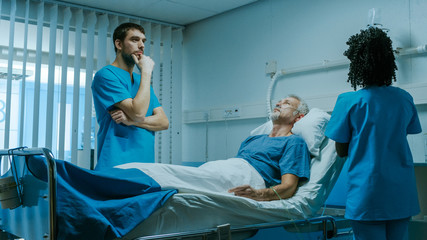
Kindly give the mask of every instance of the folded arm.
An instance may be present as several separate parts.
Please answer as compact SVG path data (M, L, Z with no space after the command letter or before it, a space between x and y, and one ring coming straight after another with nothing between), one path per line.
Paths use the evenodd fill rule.
M284 174L281 178L281 184L272 187L273 189L269 188L261 189L255 189L248 185L245 185L230 189L228 192L233 193L237 196L245 197L259 201L264 201L279 200L279 195L281 199L286 199L292 197L295 193L298 185L299 177L295 175L291 174Z
M120 109L117 109L109 112L113 120L118 124L124 124L128 126L135 126L146 129L152 131L159 131L168 129L169 125L169 122L167 117L162 107L158 107L154 109L153 110L153 115L146 117L141 121L133 121L124 111Z
M150 99L150 84L152 72L154 65L154 63L152 59L144 55L139 60L133 53L132 56L138 68L141 72L140 84L137 92L134 98L128 98L121 101L115 104L115 107L121 109L132 122L143 122L149 107Z

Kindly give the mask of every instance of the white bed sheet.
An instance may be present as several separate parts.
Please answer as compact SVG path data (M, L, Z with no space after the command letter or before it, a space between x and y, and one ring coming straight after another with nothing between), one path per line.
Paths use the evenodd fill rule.
M155 212L147 219L141 223L132 231L126 235L124 239L131 239L136 237L211 228L227 223L236 226L251 224L307 218L315 216L317 212L326 200L338 177L344 163L344 159L339 158L336 154L335 147L335 142L325 137L322 143L319 155L311 159L311 166L310 181L305 183L299 187L295 195L291 198L285 200L279 201L260 202L245 198L234 196L223 191L221 192L201 190L198 192L193 189L181 188L178 182L176 188L181 191L169 199L164 206ZM158 178L154 173L146 172L149 176L154 176L154 179ZM239 168L231 168L226 171L239 171ZM233 175L232 180L236 180L236 175ZM167 188L174 186L170 184Z

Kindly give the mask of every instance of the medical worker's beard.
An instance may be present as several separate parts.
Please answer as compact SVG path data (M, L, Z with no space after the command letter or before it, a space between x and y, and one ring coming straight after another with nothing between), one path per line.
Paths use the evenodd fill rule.
M272 112L270 115L270 119L271 121L275 121L279 119L280 115L281 112L279 111L275 112Z
M133 67L135 63L134 59L133 59L132 55L128 54L126 54L122 52L121 55L122 53L122 57L125 63L128 67Z

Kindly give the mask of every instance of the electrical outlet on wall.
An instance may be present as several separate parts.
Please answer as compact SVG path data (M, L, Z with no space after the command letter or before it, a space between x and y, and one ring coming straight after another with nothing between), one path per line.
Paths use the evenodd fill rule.
M224 112L223 114L224 118L233 118L240 117L240 107L232 107L230 108L226 108L225 107Z

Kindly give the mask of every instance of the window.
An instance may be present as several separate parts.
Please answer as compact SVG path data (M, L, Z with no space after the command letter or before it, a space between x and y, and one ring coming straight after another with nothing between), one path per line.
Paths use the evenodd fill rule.
M0 14L0 30L3 36L0 40L0 148L11 148L23 146L32 147L46 147L52 150L55 157L78 164L79 166L88 167L91 151L95 148L96 124L90 87L93 76L96 71L114 60L115 54L110 34L120 23L131 21L141 24L145 29L149 44L145 52L155 60L156 66L153 75L153 87L157 94L161 96L163 108L170 119L175 118L174 123L157 142L158 158L172 163L172 152L176 152L179 158L181 149L172 147L172 137L176 138L180 132L181 107L180 74L182 35L182 29L138 19L130 19L122 15L118 16L113 13L100 12L88 8L80 9L65 3L24 0L12 0L3 2ZM160 65L168 67L160 73ZM163 83L163 78L168 78Z

